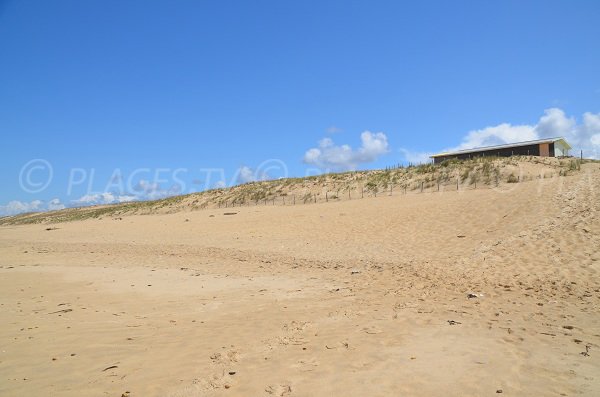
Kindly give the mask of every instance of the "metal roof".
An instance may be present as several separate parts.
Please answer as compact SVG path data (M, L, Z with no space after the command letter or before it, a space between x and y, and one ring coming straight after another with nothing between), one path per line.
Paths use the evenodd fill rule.
M553 138L548 138L536 140L526 141L507 144L498 145L481 147L461 150L449 152L444 152L429 156L431 158L456 155L469 153L473 153L492 150L503 149L513 147L525 146L538 144L545 143L551 143L555 142L560 141L568 148L566 149L571 149L571 147L566 140L562 137L557 137Z

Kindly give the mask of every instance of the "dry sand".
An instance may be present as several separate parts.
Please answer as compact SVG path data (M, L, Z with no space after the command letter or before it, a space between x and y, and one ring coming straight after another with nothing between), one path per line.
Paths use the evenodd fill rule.
M582 171L568 177L545 179L475 191L399 195L314 205L234 208L230 216L217 209L175 214L137 216L56 224L0 227L0 396L337 396L483 396L487 395L546 396L600 396L600 169L597 163L582 165Z

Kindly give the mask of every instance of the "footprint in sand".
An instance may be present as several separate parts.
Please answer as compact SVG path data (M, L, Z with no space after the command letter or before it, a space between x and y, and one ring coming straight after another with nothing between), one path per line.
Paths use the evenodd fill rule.
M287 384L283 384L285 385L270 385L265 388L265 391L269 394L276 396L287 396L291 394L292 390L291 386Z
M315 370L319 365L319 362L314 358L310 358L306 359L300 360L294 365L294 367L303 372L307 372Z
M362 329L365 333L370 334L379 334L383 332L383 331L376 327L370 326L372 327L366 327Z
M230 350L230 351L223 353L218 352L211 355L210 358L212 360L213 364L226 364L231 363L238 362L240 354L235 350Z
M219 389L227 389L231 388L231 381L230 377L226 377L224 373L215 373L205 378L196 379L191 383L196 389L205 391Z
M308 322L302 322L293 320L293 321L288 324L286 324L282 327L284 331L289 332L299 332L304 330L312 325L312 323Z

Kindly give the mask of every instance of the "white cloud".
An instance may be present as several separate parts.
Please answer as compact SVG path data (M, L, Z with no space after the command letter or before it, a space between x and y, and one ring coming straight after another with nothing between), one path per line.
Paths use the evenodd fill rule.
M459 146L447 150L457 150L468 149L476 147L486 146L537 139L538 135L535 130L535 127L526 125L512 125L508 123L504 123L499 125L485 128L478 130L470 131Z
M112 193L108 192L98 193L89 194L85 195L78 199L72 201L72 204L76 206L95 205L111 204L134 201L138 198L133 195L116 195Z
M510 124L503 124L493 127L488 127L484 129L470 132L465 138L459 147L453 149L464 149L482 146L562 136L573 146L575 155L579 150L583 150L585 157L600 158L600 140L596 134L600 134L600 114L584 113L582 123L578 123L574 117L568 117L562 109L556 108L550 108L545 110L538 122L534 125L511 126Z
M398 150L402 153L403 158L408 162L415 165L418 164L423 164L431 162L431 160L429 157L434 153L426 152L415 152L402 148Z
M253 170L249 167L247 166L243 166L238 169L237 173L237 177L236 179L238 183L246 183L256 181L255 175Z
M261 167L259 165L259 169L255 170L247 166L242 166L237 170L235 179L239 185L240 184L258 181L263 181L267 180L272 179L266 172L260 170Z
M572 140L575 146L583 149L585 157L592 157L596 159L600 159L600 112L596 114L586 112L583 116L583 124L582 124L576 128L576 137L571 137Z
M150 182L146 180L141 180L134 186L134 190L137 192L134 196L136 200L155 200L164 198L179 194L181 194L182 186L178 184L173 184L170 188L166 189L162 188L159 183L154 182Z
M341 131L343 130L333 125L326 129L327 133L332 134L343 132Z
M306 151L303 159L306 164L314 165L323 170L331 170L338 171L355 170L359 164L371 162L375 161L379 157L389 151L387 137L383 132L373 133L366 131L361 134L361 145L358 149L354 149L345 144L337 147L331 138L324 138L319 141L318 147L310 149Z
M573 132L577 126L574 118L569 118L565 115L564 111L558 108L551 108L545 110L543 115L534 127L536 133L538 138L562 136L566 138L572 138Z
M40 211L44 209L42 206L43 202L39 200L35 200L30 202L25 202L14 200L6 204L0 206L0 216L8 216L15 215L20 213Z
M582 149L585 157L600 158L600 113L595 114L588 112L583 114L583 123L578 123L574 117L568 117L561 108L548 108L535 125L515 125L504 123L468 132L459 145L455 147L444 149L444 151L462 150L477 147L509 143L554 137L564 137L573 147L572 153L576 154ZM410 158L421 155L423 153L415 153L401 148L401 150L406 160L411 161Z
M57 198L55 198L50 201L47 206L47 209L51 211L56 210L60 210L66 208L66 206L60 202L61 201Z
M154 200L176 195L181 193L181 185L175 184L167 189L163 189L159 184L141 180L134 188L135 192L131 194L119 194L111 192L89 193L77 199L72 200L66 205L61 202L58 198L53 199L46 203L40 200L35 200L30 202L12 201L5 205L0 205L0 216L8 216L26 212L35 212L59 210L69 207L96 205L115 204L134 201L149 200Z
M16 215L21 213L34 212L38 212L52 210L57 210L64 209L65 205L61 203L59 199L54 199L46 203L41 200L34 200L30 202L24 202L16 200L11 201L5 205L0 205L0 216L9 216Z

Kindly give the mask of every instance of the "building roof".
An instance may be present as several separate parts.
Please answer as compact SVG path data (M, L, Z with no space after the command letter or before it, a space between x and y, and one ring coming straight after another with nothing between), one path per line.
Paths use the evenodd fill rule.
M546 143L554 143L560 140L567 149L571 149L571 147L566 140L562 137L556 137L554 138L548 138L536 140L526 141L507 144L498 145L481 147L448 152L443 152L430 156L430 158L458 155L462 154L475 153L485 151L503 149L507 148L525 146Z

